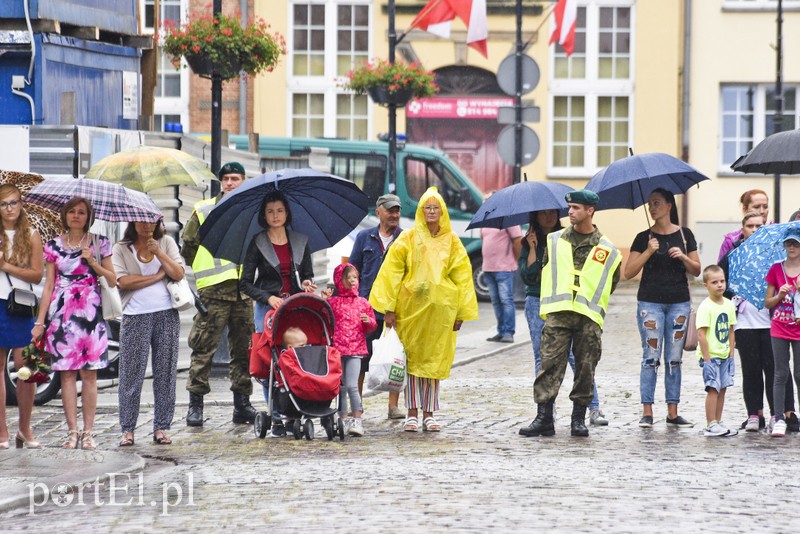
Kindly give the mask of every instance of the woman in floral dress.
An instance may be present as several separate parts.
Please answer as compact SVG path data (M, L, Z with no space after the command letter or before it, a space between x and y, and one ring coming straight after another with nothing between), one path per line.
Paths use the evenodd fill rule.
M107 237L90 235L89 230L94 218L92 207L88 200L77 197L67 202L61 210L61 220L65 233L48 242L44 248L46 264L46 280L41 303L49 302L49 308L42 305L32 333L34 339L46 335L46 351L54 355L53 370L60 371L62 399L69 432L63 448L73 449L82 445L82 449L95 449L93 429L97 398L96 371L108 366L106 325L103 319L98 277L103 275L112 287L116 285L116 278L111 259L111 247ZM79 434L77 428L77 376L80 371L82 385L82 401L83 431ZM96 259L95 241L102 259L99 264Z

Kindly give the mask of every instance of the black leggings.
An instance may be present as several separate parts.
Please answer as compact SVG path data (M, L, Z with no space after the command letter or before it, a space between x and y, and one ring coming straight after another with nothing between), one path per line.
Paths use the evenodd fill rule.
M743 395L748 415L757 415L759 410L763 410L763 399L765 391L771 415L775 415L773 400L773 387L775 366L772 349L772 341L769 328L762 329L742 329L736 330L736 346L740 357L743 387ZM787 411L794 411L794 391L791 372L786 383L785 400Z

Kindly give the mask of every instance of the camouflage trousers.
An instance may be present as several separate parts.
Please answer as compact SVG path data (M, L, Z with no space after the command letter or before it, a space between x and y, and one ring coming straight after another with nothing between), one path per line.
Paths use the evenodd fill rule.
M196 314L188 340L189 347L192 349L191 362L186 388L189 392L204 395L210 392L209 378L213 357L221 340L224 328L228 327L228 345L230 353L229 374L231 382L231 391L248 395L252 394L252 383L249 371L249 348L254 327L252 300L227 301L215 299L205 299L208 310L207 315Z
M593 400L594 377L595 369L601 357L601 340L602 330L598 324L585 316L574 312L556 312L547 315L542 334L540 351L541 359L541 369L535 380L534 387L534 400L539 403L555 401L564 378L571 347L575 358L575 368L573 386L569 396L573 402L586 407Z

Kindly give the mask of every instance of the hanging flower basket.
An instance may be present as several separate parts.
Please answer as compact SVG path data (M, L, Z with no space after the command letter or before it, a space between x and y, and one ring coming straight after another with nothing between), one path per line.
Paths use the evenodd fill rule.
M220 74L223 80L233 79L239 76L240 70L252 75L264 71L270 72L277 65L281 55L286 53L285 39L278 33L269 33L269 26L263 19L256 17L243 28L238 17L230 17L219 13L215 16L207 15L192 17L184 24L179 27L167 27L163 36L157 38L166 53L172 57L172 61L177 69L180 65L180 58L185 57L191 69L200 76L209 77L215 72Z
M351 90L358 94L368 94L376 103L384 105L392 104L403 106L412 98L428 97L438 92L438 88L435 82L435 74L424 69L419 64L408 64L399 60L392 64L385 60L373 60L349 72L346 81L342 84L343 88Z
M397 90L393 92L386 86L375 86L368 89L368 94L376 104L387 106L392 104L398 107L404 107L411 99L415 95L411 89L403 88Z

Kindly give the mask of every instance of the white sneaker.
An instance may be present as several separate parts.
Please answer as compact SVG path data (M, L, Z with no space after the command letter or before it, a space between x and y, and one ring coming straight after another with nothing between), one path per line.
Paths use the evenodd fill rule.
M744 428L746 432L759 432L759 418L756 414L751 416L749 416Z
M361 418L352 418L350 427L348 430L348 434L354 436L359 436L359 437L364 435L364 431L362 422Z
M589 417L591 425L600 426L608 426L608 421L600 409L591 409L590 412L590 417Z
M785 435L787 426L785 420L781 419L780 420L776 420L771 434L772 437L784 437Z
M728 429L721 426L718 422L714 421L703 431L705 437L721 437L726 435L730 432Z
M768 427L768 432L770 432L771 433L774 427L776 422L776 417L771 415Z
M344 417L340 419L343 421L343 428L344 434L349 434L352 426L353 417Z

